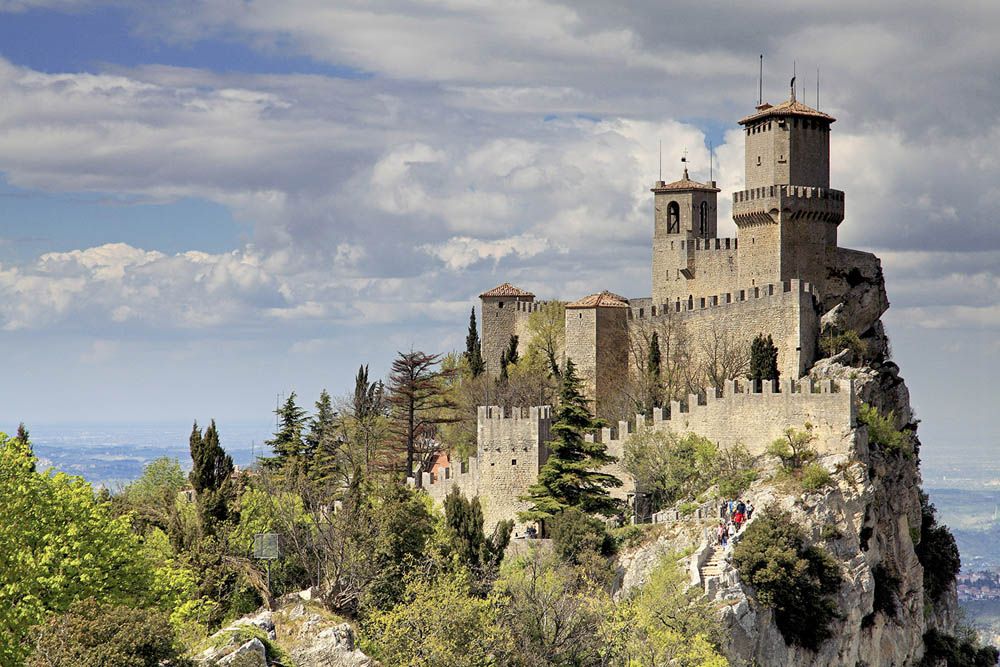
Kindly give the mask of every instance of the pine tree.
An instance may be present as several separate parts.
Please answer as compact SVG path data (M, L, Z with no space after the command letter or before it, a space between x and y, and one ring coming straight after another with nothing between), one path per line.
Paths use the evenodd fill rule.
M309 423L309 431L304 440L304 455L311 473L317 481L329 480L335 476L338 464L339 441L337 437L336 424L337 414L333 408L331 398L328 392L324 389L315 405L317 411Z
M15 438L23 445L27 445L29 443L30 439L29 431L28 430L22 421L18 426Z
M485 371L485 366L481 354L481 343L478 332L475 313L475 308L473 307L470 314L469 329L466 340L467 349L465 355L472 377L477 377Z
M401 455L402 473L407 477L414 474L414 465L417 461L423 466L440 450L440 443L437 438L437 428L440 424L457 422L456 405L446 394L444 384L451 372L437 369L441 356L412 351L406 354L401 353L393 363L389 379L389 400L392 406L392 419L391 430L396 442L396 448ZM418 475L417 484L421 483Z
M548 443L549 457L539 473L537 482L522 499L533 506L519 516L525 521L544 521L571 507L576 508L587 514L616 515L620 509L619 502L610 496L608 489L621 486L622 482L615 476L600 472L600 468L616 461L615 457L608 454L604 443L586 441L584 434L600 425L592 417L571 360L567 360L560 389L560 404L551 431L554 439Z
M765 336L760 334L752 341L751 348L750 370L748 378L756 384L763 380L778 380L780 375L778 368L778 351L773 342L771 335Z
M286 400L284 404L275 411L279 421L278 428L272 439L265 442L275 452L275 456L264 460L265 465L272 468L299 471L304 469L305 444L303 440L303 436L307 422L307 412L296 404L296 393L292 392Z

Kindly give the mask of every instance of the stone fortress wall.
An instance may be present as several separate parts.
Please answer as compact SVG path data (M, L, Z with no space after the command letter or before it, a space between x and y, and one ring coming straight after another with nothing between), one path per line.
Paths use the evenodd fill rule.
M605 443L610 454L618 458L620 462L604 469L622 480L624 485L611 491L613 496L623 500L637 491L635 483L621 465L629 435L645 429L668 431L679 436L693 433L708 438L724 449L741 444L753 455L762 455L770 443L782 436L786 428L804 429L810 423L815 439L811 446L821 454L846 452L853 447L857 422L857 405L852 380L828 380L815 382L807 378L799 381L764 382L758 387L747 381L727 381L721 390L707 389L704 393L653 411L651 421L640 414L631 421L620 421L616 427L602 429L586 438ZM539 471L549 455L545 445L553 419L552 408L546 406L506 411L497 406L479 407L477 453L456 470L450 469L439 475L423 474L421 487L439 504L456 487L467 497L478 496L482 504L486 529L490 530L501 520L516 519L517 513L528 509L528 503L519 500L535 482ZM521 532L525 524L517 522L516 531Z

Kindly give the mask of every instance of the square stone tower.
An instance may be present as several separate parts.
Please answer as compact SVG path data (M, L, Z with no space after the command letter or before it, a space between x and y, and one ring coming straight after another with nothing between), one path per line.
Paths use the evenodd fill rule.
M837 229L844 216L844 193L829 188L829 134L834 118L795 100L794 79L790 99L776 106L761 104L754 113L740 120L745 132L745 169L746 189L733 194L733 218L739 229L739 283L741 287L756 286L798 278L812 283L821 293L837 242Z
M627 299L607 291L585 297L565 306L566 356L574 362L583 385L584 394L594 403L593 413L603 417L610 400L618 394L628 376L628 359L629 339L628 324L629 304Z
M535 295L506 282L481 294L481 352L487 373L495 376L500 374L501 356L508 345L511 337L517 332L518 321L528 316L534 303Z

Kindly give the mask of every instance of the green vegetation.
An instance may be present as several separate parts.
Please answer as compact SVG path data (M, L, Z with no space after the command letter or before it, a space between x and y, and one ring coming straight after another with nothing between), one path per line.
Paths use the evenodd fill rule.
M756 383L765 380L778 380L780 376L778 365L778 351L771 336L757 335L752 342L750 350L750 369L747 378Z
M801 482L803 490L810 492L817 491L833 484L832 478L829 472L821 465L815 463L811 463L802 468Z
M846 349L851 352L856 362L861 362L864 358L867 350L865 344L860 338L857 332L853 330L849 330L835 335L831 333L820 338L820 348L824 355L828 357L832 356Z
M816 453L810 446L815 439L813 432L813 427L810 423L806 423L803 431L788 427L784 432L784 436L773 441L768 448L767 453L779 459L785 471L790 472L800 471L804 465L813 461L816 457Z
M753 587L757 603L773 609L776 624L788 644L796 644L815 651L831 634L831 623L839 614L834 596L841 584L841 575L837 565L830 555L817 546L806 546L806 537L803 528L793 520L789 513L774 509L768 509L746 529L743 537L734 550L733 561L743 581Z
M915 549L918 558L924 570L924 592L930 602L937 602L953 586L955 578L961 569L961 560L957 545L947 526L938 526L935 507L929 501L927 494L920 492L922 516L919 541Z
M966 667L994 667L997 663L1000 653L996 647L981 645L973 630L967 631L957 636L945 635L933 629L924 634L925 654L919 667L935 667L942 664Z
M164 612L119 605L100 605L92 599L76 602L62 614L51 616L32 633L34 651L27 663L28 667L154 667L188 667L194 664L183 657L181 649L175 639L173 629Z
M481 343L476 322L475 307L472 307L470 314L469 328L466 340L466 344L465 359L468 365L469 371L472 377L477 377L485 371L485 363L481 355Z
M718 485L721 494L730 498L737 498L757 476L754 458L741 445L723 451L710 440L692 433L679 437L668 431L646 429L630 437L625 446L624 467L637 482L638 486L651 496L653 511L681 504L689 504L692 511L700 504L699 497L714 484Z
M522 514L522 521L545 521L570 508L576 508L586 513L613 516L620 511L619 503L609 495L608 489L621 486L622 482L611 474L599 472L599 468L617 460L607 453L604 443L586 441L584 434L599 425L591 416L572 362L568 360L561 379L560 403L551 430L553 439L549 444L549 457L539 473L537 483L530 488L525 500L531 504L530 509Z
M899 430L895 427L896 417L891 411L888 415L883 415L873 406L863 403L859 409L859 420L868 427L869 442L875 449L890 455L900 455L910 458L914 455L913 442L911 437L908 433Z

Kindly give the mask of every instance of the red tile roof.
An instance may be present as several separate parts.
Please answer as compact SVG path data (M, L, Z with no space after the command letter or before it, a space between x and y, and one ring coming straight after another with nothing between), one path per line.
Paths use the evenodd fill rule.
M529 297L534 298L534 294L520 289L506 282L498 286L481 294L479 298L498 297Z
M745 117L738 121L739 124L744 125L765 118L783 116L804 116L826 120L832 124L836 119L801 102L794 100L788 100L780 104L773 106L766 104L759 106L757 112Z
M621 308L628 307L628 299L622 296L606 291L587 296L566 305L566 308L586 308L609 307Z
M707 184L694 181L689 178L687 169L685 168L683 176L680 180L665 184L661 181L657 182L652 189L653 192L668 190L702 190L716 192L721 191L712 184Z

